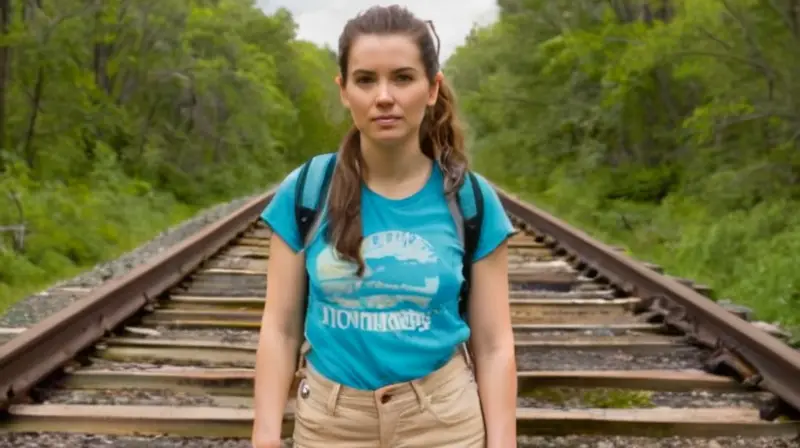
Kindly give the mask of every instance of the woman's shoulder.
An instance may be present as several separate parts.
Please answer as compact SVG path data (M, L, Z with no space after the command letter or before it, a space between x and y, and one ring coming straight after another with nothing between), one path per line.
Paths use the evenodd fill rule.
M300 204L318 204L317 196L321 195L321 188L327 165L335 155L335 153L326 153L313 156L295 168L281 180L278 186L274 187L274 193L260 217L296 251L301 250L303 243L303 236L296 221L297 194L303 194ZM302 181L302 189L297 188Z
M477 188L473 188L473 194L480 194L479 201L481 205L479 209L481 214L480 234L474 257L474 261L480 260L493 251L500 244L515 233L513 225L494 185L482 175L472 171L472 181Z
M294 197L299 182L303 183L303 187L304 196L318 193L319 188L322 184L329 163L334 162L336 156L336 152L330 152L312 156L302 163L294 167L279 183L276 188L276 196L288 195Z

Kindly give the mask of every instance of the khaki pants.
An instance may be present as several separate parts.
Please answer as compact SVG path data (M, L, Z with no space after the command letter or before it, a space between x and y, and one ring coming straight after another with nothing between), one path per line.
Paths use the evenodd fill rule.
M310 366L306 368L297 390L293 441L298 448L485 448L485 427L475 380L466 357L459 353L443 367L421 379L387 386L374 391L355 390L328 380Z

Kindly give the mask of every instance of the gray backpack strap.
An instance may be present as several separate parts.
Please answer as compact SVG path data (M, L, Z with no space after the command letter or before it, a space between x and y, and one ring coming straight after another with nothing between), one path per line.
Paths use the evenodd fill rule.
M459 309L462 315L466 318L470 289L472 260L480 238L483 216L483 197L476 175L469 170L465 176L462 184L455 195L448 197L448 207L453 217L457 233L464 249L464 253L462 261L462 272L464 279L460 293Z
M298 178L295 191L295 215L296 223L304 248L307 248L309 243L320 224L322 214L327 208L330 186L337 159L337 153L330 153L315 156L302 165ZM306 338L304 330L304 339L297 353L297 368L296 375L301 378L305 373L305 357L311 348ZM309 302L309 291L308 276L306 276L306 292L303 297L302 320L304 326Z
M455 195L449 195L447 199L448 207L455 224L457 234L463 248L465 245L465 241L464 218L460 207L459 202Z
M306 247L310 244L313 237L317 231L319 227L322 220L323 216L327 211L328 206L328 202L330 195L330 189L326 187L324 193L325 195L323 203L322 202L321 207L316 214L307 234L305 236L304 243L304 247ZM330 168L333 170L333 167Z
M326 208L330 183L337 160L336 153L331 153L314 156L303 165L298 176L295 193L295 219L301 239L306 246L319 224L321 212Z

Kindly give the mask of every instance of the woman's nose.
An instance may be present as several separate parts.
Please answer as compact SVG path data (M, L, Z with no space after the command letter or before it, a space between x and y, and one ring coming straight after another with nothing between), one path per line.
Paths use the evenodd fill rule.
M380 83L378 87L376 99L376 103L384 104L393 102L393 96L388 83Z

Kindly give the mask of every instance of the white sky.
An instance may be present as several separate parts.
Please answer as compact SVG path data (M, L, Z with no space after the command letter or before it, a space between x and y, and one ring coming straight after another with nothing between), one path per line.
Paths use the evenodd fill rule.
M298 37L322 45L327 44L336 52L338 37L347 20L368 7L378 4L391 4L396 2L382 2L374 0L257 0L256 4L269 13L280 7L285 7L292 12L295 20L299 24ZM497 9L495 0L409 0L400 4L406 7L423 20L432 20L441 41L441 55L440 62L444 63L457 46L461 44L474 23L485 24L491 23L496 19Z

